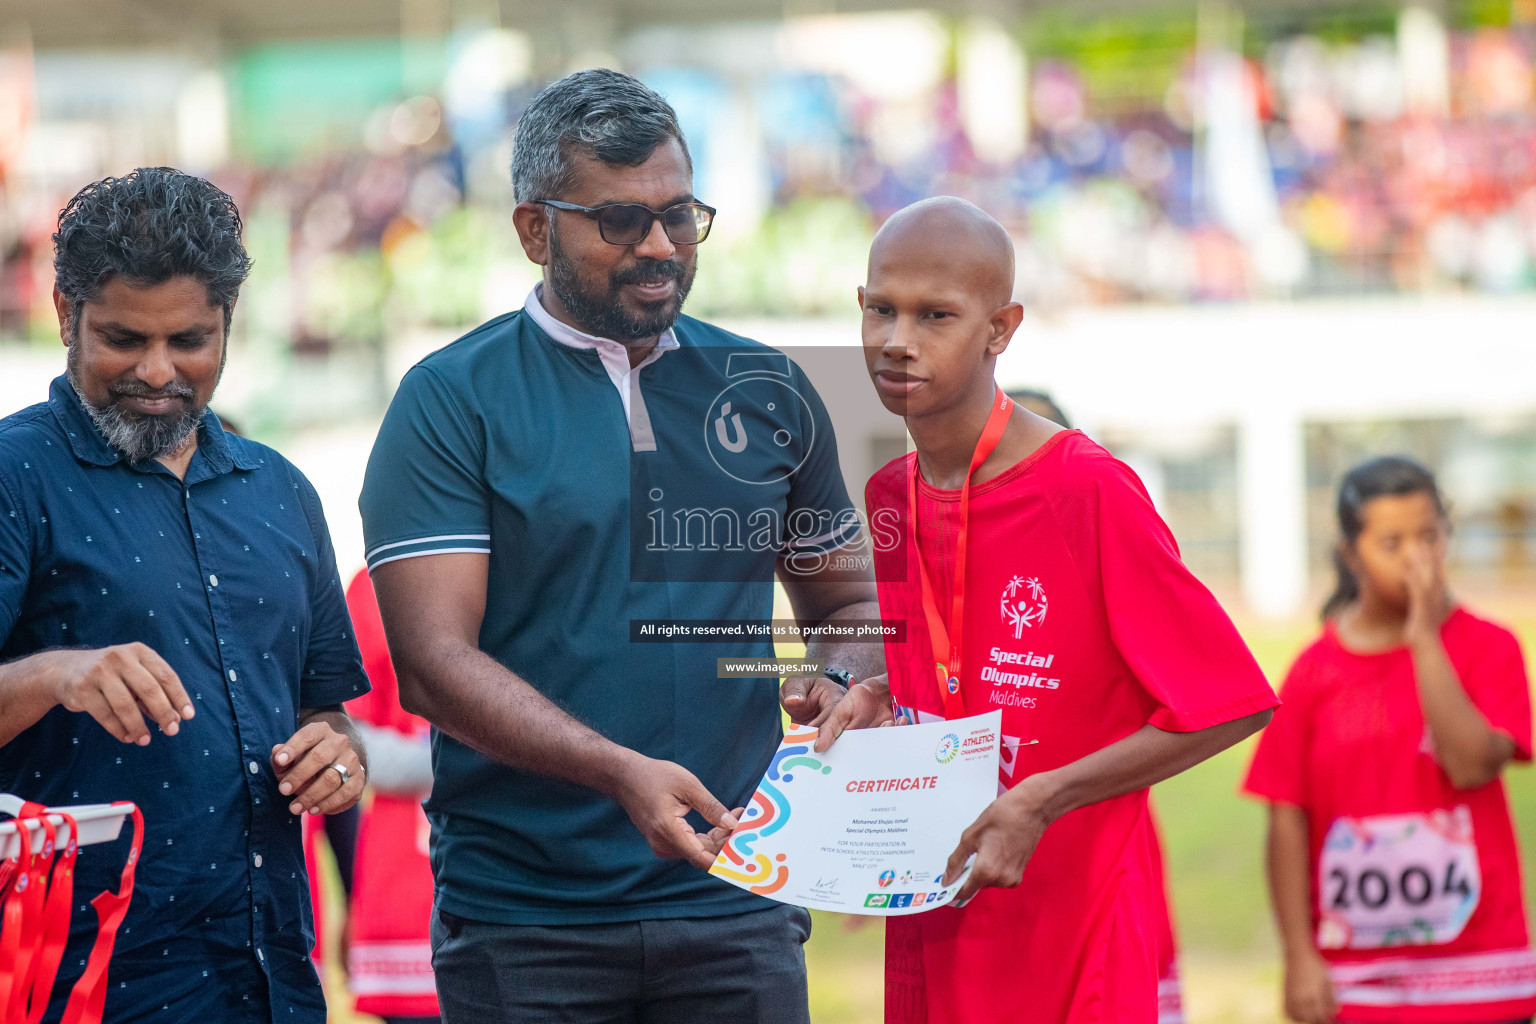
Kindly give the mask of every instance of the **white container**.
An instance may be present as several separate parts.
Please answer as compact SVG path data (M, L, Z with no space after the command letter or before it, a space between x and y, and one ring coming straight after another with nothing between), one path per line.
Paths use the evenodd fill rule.
M130 813L129 805L92 804L52 808L48 816L56 827L56 846L61 849L69 840L70 830L59 811L71 815L79 825L79 846L115 841L119 837L124 818ZM0 822L0 861L16 858L21 854L21 843L17 834L20 823L13 817ZM11 794L0 793L0 813L15 815L19 813L24 801ZM31 847L35 853L45 839L42 825L35 820L25 823L32 834Z

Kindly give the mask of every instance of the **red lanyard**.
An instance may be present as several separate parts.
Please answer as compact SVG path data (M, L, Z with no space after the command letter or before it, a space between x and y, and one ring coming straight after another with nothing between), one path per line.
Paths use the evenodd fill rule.
M84 971L76 982L61 1020L62 1024L99 1024L102 1018L106 988L107 970L119 928L126 914L133 892L135 874L144 836L143 818L137 806L124 800L114 803L129 810L134 826L134 834L127 860L120 877L120 887L116 893L102 892L91 901L99 921L98 934Z
M68 937L73 897L73 877L78 848L78 824L72 816L61 812L51 812L59 814L68 830L68 841L59 853L53 867L42 917L39 950L33 968L34 976L27 1016L28 1024L38 1024L46 1009ZM46 822L49 811L39 806L38 811Z
M68 937L79 826L71 815L27 802L16 817L20 854L9 871L0 872L0 1021L10 1024L38 1024L47 1006ZM99 1024L103 1009L107 967L118 930L131 899L136 864L143 840L142 816L133 803L119 803L133 818L133 839L118 893L102 893L94 901L101 925L85 971L75 985L62 1019L73 1024ZM57 813L68 828L69 841L56 852L57 829L50 819ZM41 837L33 837L28 822L38 823Z
M949 630L940 615L933 588L923 560L918 535L917 494L921 471L914 458L913 477L908 486L908 511L921 588L922 602L935 662L936 677L947 721L965 717L965 706L961 691L961 654L967 550L967 532L971 477L993 452L1004 435L1014 403L998 388L992 408L972 456L961 491Z
M45 1010L68 935L74 864L77 848L77 825L73 817L30 802L24 804L15 819L21 852L10 873L13 886L5 899L4 919L5 933L0 939L0 1009L5 1021L38 1024ZM57 830L49 815L57 813L68 830L69 840L55 861ZM40 848L34 850L28 823L36 822L42 834Z
M40 859L33 849L31 831L27 824L36 816L29 805L25 805L15 818L19 852L3 908L3 920L0 924L0 1019L9 1022L15 1014L16 1006L24 1011L32 958L36 948L37 938L33 904L33 895L43 874L38 864Z

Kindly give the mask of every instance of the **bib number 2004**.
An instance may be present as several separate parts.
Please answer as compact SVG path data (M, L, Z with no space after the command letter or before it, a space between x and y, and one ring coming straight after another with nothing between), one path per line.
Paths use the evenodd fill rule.
M1374 949L1393 946L1441 944L1458 938L1481 898L1481 879L1469 808L1463 807L1417 814L1335 819L1325 839L1320 866L1318 945L1322 948Z

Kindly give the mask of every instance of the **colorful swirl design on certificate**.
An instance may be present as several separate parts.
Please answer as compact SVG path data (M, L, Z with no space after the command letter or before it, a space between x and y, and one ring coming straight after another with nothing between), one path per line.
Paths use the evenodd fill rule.
M813 754L812 746L818 734L816 729L791 729L770 763L764 780L754 794L738 828L726 842L710 872L744 885L752 892L765 895L778 891L788 882L790 869L782 852L771 857L753 849L755 844L779 831L789 820L792 812L791 803L783 788L794 782L796 772L804 771L830 774L832 769Z

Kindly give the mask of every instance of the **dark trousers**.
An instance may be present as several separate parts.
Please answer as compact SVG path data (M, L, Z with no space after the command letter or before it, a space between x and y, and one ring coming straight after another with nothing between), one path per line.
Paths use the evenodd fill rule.
M810 913L798 907L777 906L766 910L715 918L662 919L601 925L509 926L472 921L439 911L432 916L431 937L437 990L444 1024L686 1024L727 1020L735 1024L809 1024L803 945L811 931Z

